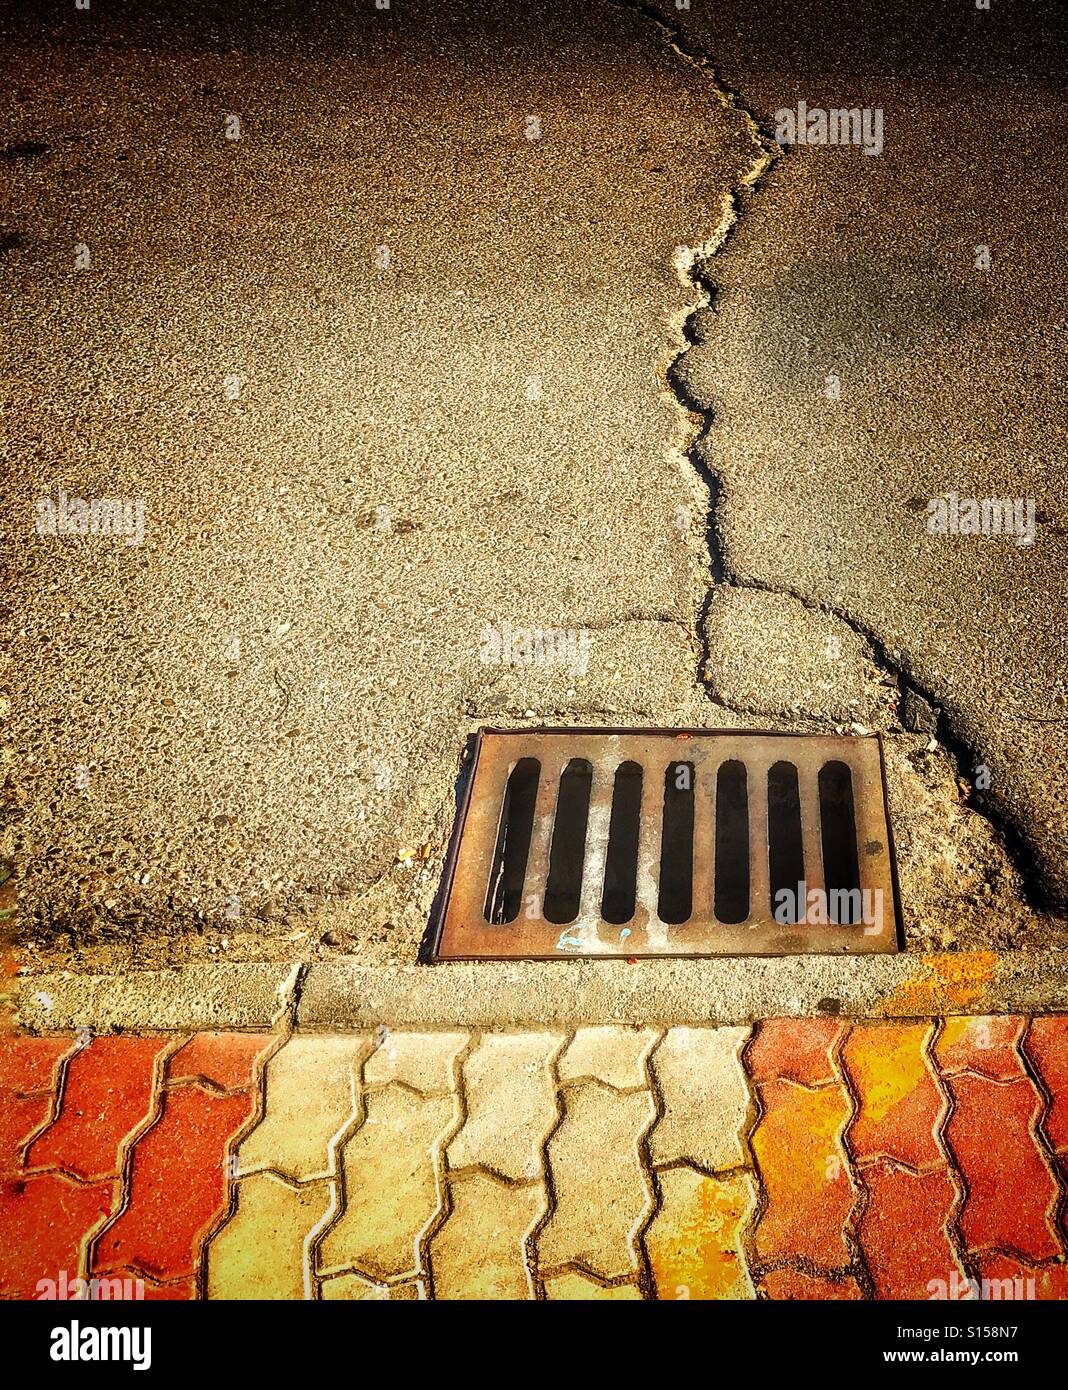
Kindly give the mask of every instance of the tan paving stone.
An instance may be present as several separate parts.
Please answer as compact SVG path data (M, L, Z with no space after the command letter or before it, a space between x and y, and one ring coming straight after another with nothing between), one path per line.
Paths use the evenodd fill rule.
M660 1299L725 1300L753 1299L755 1295L744 1257L742 1237L756 1202L756 1186L749 1174L739 1173L726 1179L712 1178L686 1166L659 1173L663 1204L644 1238Z
M542 1170L542 1146L558 1117L558 1104L550 1068L551 1060L563 1041L563 1035L532 1033L524 1034L487 1034L463 1064L467 1117L460 1132L447 1151L450 1168L481 1164L517 1181L538 1178Z
M459 1097L423 1098L393 1084L366 1097L367 1117L345 1144L342 1157L347 1204L339 1220L324 1239L320 1259L321 1272L353 1266L380 1280L421 1273L418 1242L441 1208L442 1147L459 1121Z
M357 1275L349 1273L335 1275L321 1282L321 1297L327 1301L413 1301L426 1298L425 1289L422 1281L416 1280L392 1286L367 1280Z
M648 1177L641 1167L638 1144L656 1114L652 1094L647 1091L615 1095L592 1083L564 1092L565 1118L549 1144L549 1160L558 1204L539 1239L538 1260L543 1270L576 1262L607 1280L637 1271L636 1233L652 1208L652 1197Z
M642 1297L640 1290L634 1284L628 1284L604 1287L582 1275L574 1272L567 1272L545 1281L546 1298L552 1301L576 1301L609 1300L641 1301Z
M455 1089L454 1061L468 1042L469 1034L462 1032L421 1033L386 1031L380 1044L366 1063L364 1077L367 1086L377 1086L393 1081L398 1081L425 1093L449 1092Z
M559 1062L559 1074L562 1081L578 1080L587 1077L594 1077L619 1089L639 1088L648 1085L643 1063L659 1034L654 1029L634 1029L614 1025L578 1029Z
M310 1235L327 1214L331 1201L331 1184L324 1182L297 1189L270 1174L262 1173L241 1179L237 1184L237 1212L211 1242L207 1252L207 1286L209 1299L298 1300L311 1296L306 1275L306 1244Z
M455 1300L520 1300L534 1297L534 1287L525 1256L525 1240L547 1207L547 1196L541 1183L516 1188L481 1174L450 1184L452 1211L429 1243L435 1298Z
M329 1144L354 1119L359 1062L370 1041L364 1036L337 1037L309 1035L291 1038L269 1061L266 1071L266 1105L264 1118L240 1146L238 1172L244 1174L270 1168L302 1180L330 1174Z
M749 1092L739 1055L750 1033L746 1028L701 1028L679 1027L670 1029L654 1053L650 1063L659 1084L665 1111L649 1137L653 1164L671 1163L684 1158L710 1170L718 1171L746 1164L747 1156L742 1139L749 1117Z

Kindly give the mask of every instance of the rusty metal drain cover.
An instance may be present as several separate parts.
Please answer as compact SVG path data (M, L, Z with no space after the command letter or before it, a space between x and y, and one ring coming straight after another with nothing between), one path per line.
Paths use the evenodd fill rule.
M484 731L476 735L471 773L454 834L432 926L432 959L612 957L894 952L899 940L896 883L880 739L740 732L614 729Z

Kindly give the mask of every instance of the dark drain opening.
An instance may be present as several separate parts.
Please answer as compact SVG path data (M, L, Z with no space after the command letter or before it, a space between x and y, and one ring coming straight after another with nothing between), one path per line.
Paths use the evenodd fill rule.
M694 800L693 763L675 763L668 766L665 776L665 784L659 878L658 916L663 923L676 925L687 922L692 912Z
M561 777L554 823L543 911L546 920L556 925L573 921L579 914L592 777L592 764L586 759L570 759Z
M640 825L643 773L641 766L633 761L626 761L618 767L615 775L601 908L603 919L613 925L623 925L633 919L636 903L636 880Z
M734 924L745 921L749 914L750 883L749 848L749 817L746 767L741 761L731 760L721 764L717 775L715 847L715 917L723 923Z
M798 886L805 878L799 781L797 768L789 762L779 761L768 772L768 814L770 909L775 920L795 925L805 918L805 903L798 901ZM777 894L788 889L790 897L779 904Z
M819 772L819 790L822 848L829 917L831 922L842 925L857 924L861 919L860 875L851 769L842 761L830 761Z
M496 924L504 924L515 920L520 910L534 819L537 791L540 775L540 761L524 757L517 762L508 779L503 799L498 832L484 908L485 921Z

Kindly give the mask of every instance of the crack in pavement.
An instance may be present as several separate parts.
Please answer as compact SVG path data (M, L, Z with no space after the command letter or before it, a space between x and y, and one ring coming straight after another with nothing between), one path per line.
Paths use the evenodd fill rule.
M718 287L707 264L725 249L747 205L773 167L787 156L743 98L722 81L714 60L691 42L680 26L671 22L643 0L611 0L614 4L642 15L662 33L671 49L702 70L721 105L744 114L757 154L750 169L727 194L722 219L700 245L677 248L676 267L684 284L697 292L698 301L690 306L681 328L684 344L668 366L665 379L695 426L685 450L689 463L707 487L710 498L705 532L712 584L700 608L697 637L700 649L697 678L711 700L721 708L746 715L746 710L723 699L712 675L708 615L718 588L754 591L794 599L810 611L823 613L841 622L866 643L874 663L897 682L901 695L914 694L939 711L935 739L951 759L959 776L971 784L976 799L967 806L988 821L996 840L1020 876L1022 901L1040 911L1055 912L1058 907L1045 880L1037 854L1008 809L973 783L974 773L983 760L977 748L969 743L946 711L945 702L917 681L904 660L895 658L872 628L840 607L813 598L788 585L775 585L739 574L729 558L720 521L723 504L722 482L710 462L709 438L718 418L714 405L697 397L685 377L684 358L708 333L701 316L715 312Z

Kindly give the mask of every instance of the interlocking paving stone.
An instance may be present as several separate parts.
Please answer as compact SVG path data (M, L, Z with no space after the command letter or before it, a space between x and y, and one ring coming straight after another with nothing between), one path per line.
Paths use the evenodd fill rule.
M945 1130L968 1191L958 1224L967 1247L977 1250L998 1246L1011 1247L1029 1260L1041 1260L1063 1253L1053 1234L1051 1219L1057 1203L1058 1187L1036 1144L1033 1129L1042 1110L1042 1100L1029 1078L1003 1083L963 1073L949 1079L956 1104Z
M145 1271L164 1281L194 1274L203 1239L226 1207L228 1186L227 1162L230 1143L253 1115L254 1099L249 1093L217 1094L196 1086L178 1086L165 1093L160 1120L142 1137L133 1150L128 1200L123 1211L97 1242L94 1270L100 1272L123 1266Z
M425 1093L440 1093L455 1090L455 1062L470 1040L466 1032L421 1033L385 1031L384 1038L365 1064L364 1077L367 1086L376 1086L398 1081Z
M558 1119L558 1108L550 1065L563 1040L562 1034L486 1034L463 1064L466 1117L460 1132L447 1149L450 1168L483 1165L513 1180L538 1178L542 1170L542 1145Z
M44 1092L52 1092L56 1089L58 1062L71 1047L71 1040L66 1037L47 1038L41 1037L14 1036L4 1038L0 1045L0 1095L7 1092L17 1095L28 1096Z
M320 1270L324 1271L352 1266L379 1280L422 1274L419 1241L442 1207L442 1149L460 1119L458 1097L422 1098L395 1084L367 1095L367 1118L345 1143L342 1158L347 1199L344 1212L322 1242Z
M761 1281L761 1289L768 1298L774 1300L836 1300L855 1301L864 1299L863 1293L853 1276L846 1276L840 1283L789 1269L781 1269L766 1274Z
M618 1089L644 1088L647 1084L644 1062L659 1034L653 1029L632 1029L614 1025L579 1028L559 1060L560 1081L570 1081L594 1077Z
M747 1070L755 1082L773 1079L789 1079L810 1086L837 1081L837 1074L832 1055L847 1026L835 1018L812 1019L769 1019L759 1025L746 1057Z
M368 1040L360 1035L335 1037L310 1035L291 1038L269 1060L265 1069L265 1116L240 1146L238 1171L243 1174L270 1168L300 1181L331 1174L330 1144L357 1116L356 1096L359 1061L368 1048Z
M663 1203L644 1238L659 1299L692 1299L696 1300L749 1299L755 1297L741 1242L756 1201L755 1182L749 1174L737 1174L727 1178L712 1178L686 1166L661 1171L659 1177Z
M217 1299L272 1300L299 1300L308 1296L311 1288L306 1247L310 1236L322 1222L331 1208L332 1186L325 1181L296 1188L267 1172L245 1177L236 1182L236 1213L210 1242L206 1252L208 1298Z
M18 1170L23 1148L34 1132L44 1125L52 1113L53 1097L48 1094L18 1095L11 1091L0 1090L0 1176Z
M1025 1021L1020 1017L1004 1015L947 1018L934 1046L934 1053L939 1069L946 1074L970 1071L995 1080L1010 1080L1024 1074L1017 1046Z
M975 1259L976 1277L981 1281L990 1281L991 1286L984 1291L987 1300L1026 1299L1049 1301L1068 1299L1068 1264L1063 1262L1036 1267L1000 1253L978 1255ZM1011 1290L1005 1281L1012 1281Z
M546 1298L551 1301L627 1301L642 1300L641 1291L633 1284L623 1284L605 1287L578 1273L566 1272L545 1281Z
M932 1031L929 1025L858 1024L851 1029L840 1056L859 1096L859 1109L847 1136L858 1162L879 1156L892 1157L914 1168L944 1165L945 1158L936 1135L948 1106L935 1081L924 1053L924 1045Z
M78 1276L82 1264L86 1237L98 1222L110 1214L117 1199L116 1183L81 1184L59 1175L45 1174L23 1180L9 1177L0 1180L0 1297L7 1299L31 1299L37 1297L37 1283L43 1279L57 1280L61 1271L66 1271L70 1280ZM18 1233L18 1240L10 1238L14 1231Z
M547 1196L541 1184L511 1186L479 1173L450 1185L451 1211L445 1223L430 1240L430 1266L435 1296L439 1299L527 1299L534 1296L533 1280L525 1258L525 1240L547 1208Z
M1051 1096L1050 1108L1045 1121L1045 1131L1055 1152L1068 1156L1068 1017L1062 1016L1034 1018L1027 1033L1026 1049Z
M271 1035L218 1032L207 1032L196 1035L167 1060L167 1084L183 1080L204 1080L224 1090L247 1090L255 1079L257 1065L266 1050L275 1040Z
M60 1113L53 1124L35 1140L27 1156L27 1168L62 1168L84 1180L119 1175L124 1143L153 1113L156 1062L170 1046L165 1038L103 1037L94 1039L69 1060Z
M414 1301L426 1298L425 1285L419 1280L391 1285L372 1282L351 1274L339 1274L323 1280L321 1286L321 1296L324 1301Z
M761 1261L804 1260L816 1268L830 1270L848 1266L851 1256L843 1233L855 1199L840 1138L850 1112L850 1101L844 1087L832 1086L813 1091L788 1080L770 1080L760 1086L764 1112L751 1140L763 1179L767 1205L755 1232L754 1247Z
M663 1099L663 1113L650 1135L649 1146L654 1166L685 1158L713 1172L745 1164L747 1158L743 1137L749 1119L750 1095L739 1057L750 1031L743 1028L698 1028L680 1027L669 1030L652 1056L650 1063Z
M863 1168L863 1178L869 1197L857 1226L860 1244L879 1299L930 1299L929 1281L939 1279L948 1282L953 1270L964 1276L947 1231L957 1197L957 1190L946 1172L913 1173L890 1162L879 1161Z
M538 1241L538 1260L544 1270L576 1262L607 1281L638 1270L637 1232L652 1209L653 1201L649 1175L643 1170L638 1147L656 1112L650 1091L612 1092L590 1082L564 1092L565 1117L547 1146L557 1204Z

